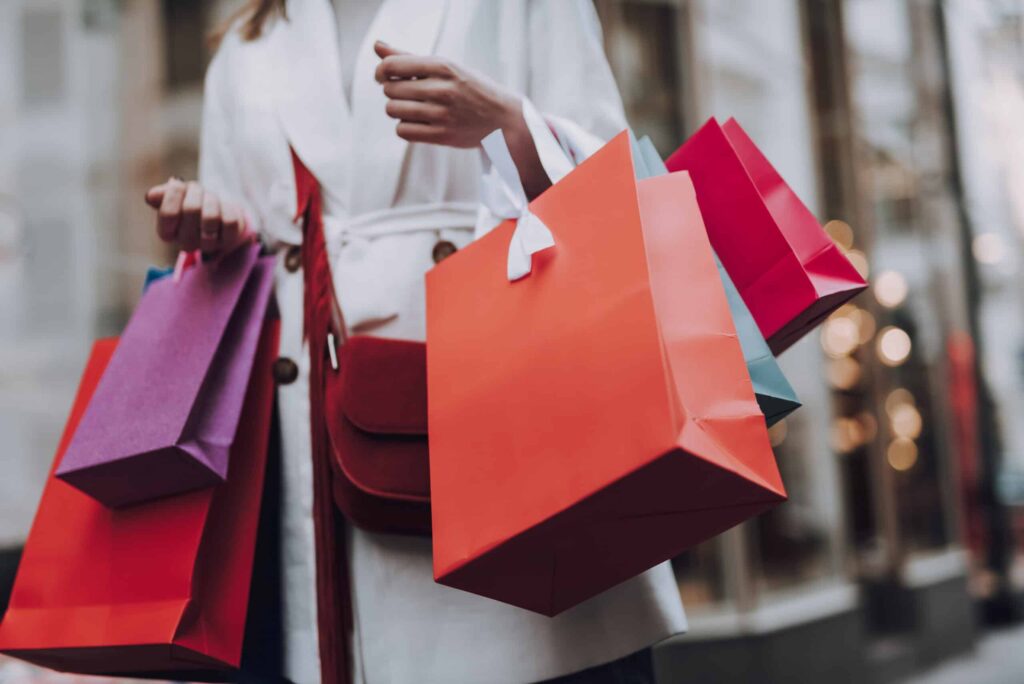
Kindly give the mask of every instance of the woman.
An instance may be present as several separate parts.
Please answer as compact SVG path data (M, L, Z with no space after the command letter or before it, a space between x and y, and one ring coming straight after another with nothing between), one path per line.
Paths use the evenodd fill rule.
M587 0L386 0L382 1L261 0L227 32L207 74L198 182L170 181L151 190L147 200L160 207L156 227L162 239L210 253L231 249L249 226L279 253L275 286L283 323L280 368L299 371L282 374L279 394L284 452L284 612L286 675L295 682L337 681L337 672L321 671L317 625L307 354L303 351L301 230L293 221L296 199L291 150L317 178L324 198L325 232L336 289L350 329L383 337L424 338L424 275L438 257L471 241L477 220L481 164L478 143L490 130L503 129L527 192L534 197L550 184L546 170L587 154L625 126L621 103L601 46L596 14ZM651 681L649 645L685 629L685 620L670 570L664 564L553 619L433 583L429 540L369 534L351 527L348 546L353 620L351 678L358 682L528 682L572 675L572 681Z

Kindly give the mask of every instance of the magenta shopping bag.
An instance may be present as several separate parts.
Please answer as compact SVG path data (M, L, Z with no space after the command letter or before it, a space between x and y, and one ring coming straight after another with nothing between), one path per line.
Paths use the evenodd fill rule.
M185 271L178 282L168 277L150 284L129 322L55 476L110 507L123 506L213 485L226 480L229 449L234 439L272 287L272 257L260 257L259 245L241 247L218 261L199 264Z

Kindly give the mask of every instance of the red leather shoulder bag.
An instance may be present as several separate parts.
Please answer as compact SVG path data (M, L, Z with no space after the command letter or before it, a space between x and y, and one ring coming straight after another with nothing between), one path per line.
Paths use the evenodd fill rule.
M307 339L313 359L311 371L311 401L317 414L322 411L331 470L331 489L335 505L353 525L372 532L430 536L430 508L427 421L426 355L424 343L365 336L348 337L334 288L323 233L319 184L299 159L294 157L300 212L305 206L303 259L305 284L305 318Z
M302 264L305 290L303 324L310 355L310 420L313 474L313 509L315 542L318 635L322 684L348 684L351 680L350 638L353 627L346 546L347 534L342 518L360 528L374 532L429 536L431 531L427 434L426 353L422 343L359 336L348 338L333 286L323 230L322 200L318 181L292 151L297 197L297 219L303 226Z

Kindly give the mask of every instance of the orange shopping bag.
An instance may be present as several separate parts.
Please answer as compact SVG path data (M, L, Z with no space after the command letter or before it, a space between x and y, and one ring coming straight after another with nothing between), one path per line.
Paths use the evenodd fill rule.
M624 132L528 206L554 236L555 247L535 254L529 276L513 282L509 251L517 225L509 221L437 266L427 275L429 424L435 579L439 582L552 616L778 503L785 496L690 179L684 172L635 181L629 139Z

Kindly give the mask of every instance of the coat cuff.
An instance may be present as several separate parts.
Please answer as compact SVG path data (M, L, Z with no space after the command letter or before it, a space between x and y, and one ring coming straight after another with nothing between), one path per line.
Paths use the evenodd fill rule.
M599 149L606 142L569 120L561 117L542 115L529 98L522 97L523 116L544 170L553 184L558 182L581 162ZM501 223L502 219L496 216L482 203L478 211L475 233L476 239L485 234ZM502 182L486 163L482 179L482 196L486 196L488 192L502 192L492 186Z
M576 123L568 119L552 115L542 115L528 98L523 98L523 114L543 165L552 183L556 183L577 165L601 148L607 142L600 137L589 132Z

